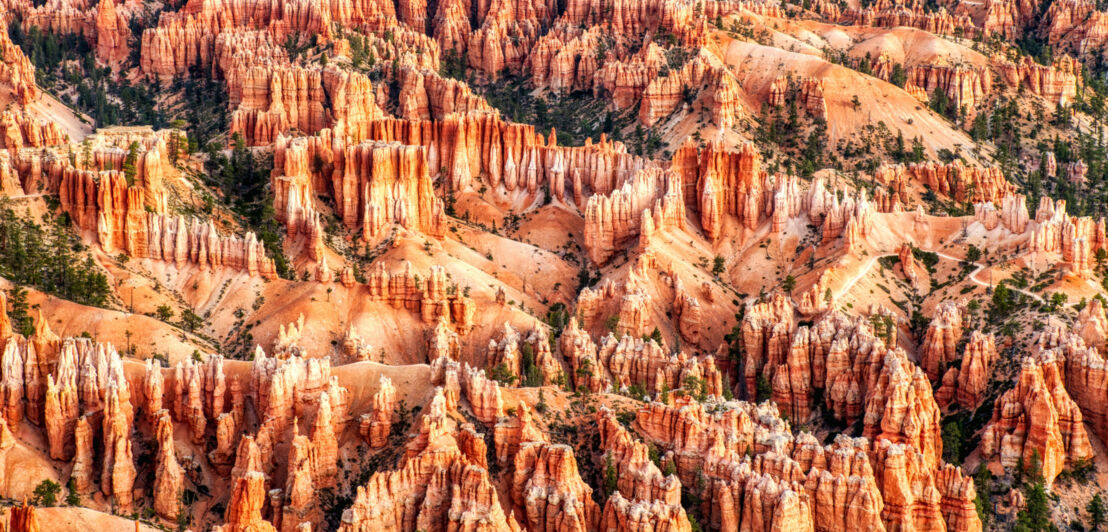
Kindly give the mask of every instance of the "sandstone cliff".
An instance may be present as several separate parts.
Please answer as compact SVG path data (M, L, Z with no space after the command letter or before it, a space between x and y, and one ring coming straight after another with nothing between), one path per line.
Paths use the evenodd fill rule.
M1049 485L1069 460L1087 459L1093 454L1085 431L1081 409L1065 390L1065 378L1060 353L1046 349L1035 358L1025 358L1016 387L1004 393L997 401L993 416L982 437L982 451L984 456L992 458L997 457L1005 467L1014 467L1017 463L1030 464L1037 455L1044 478Z
M1005 179L999 168L995 167L978 168L965 166L958 162L947 164L930 162L904 165L881 165L874 174L876 180L893 189L900 189L898 183L903 180L920 185L924 185L937 193L941 193L959 202L979 203L988 201L998 205L1003 198L1016 192L1015 187Z
M448 415L450 409L440 387L421 421L421 437L416 440L397 470L376 472L364 486L359 486L353 505L344 512L340 528L343 532L384 530L433 529L435 523L458 528L474 527L480 522L483 530L520 530L516 520L502 510L497 493L482 465L473 461L475 455L466 453L467 429L459 427ZM484 455L483 446L478 457Z

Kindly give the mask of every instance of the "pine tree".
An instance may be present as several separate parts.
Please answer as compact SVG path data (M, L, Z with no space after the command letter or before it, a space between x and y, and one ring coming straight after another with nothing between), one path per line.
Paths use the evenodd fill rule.
M1096 493L1092 498L1086 507L1086 509L1090 516L1090 526L1094 531L1099 529L1100 525L1104 523L1106 510L1102 497L1100 493Z
M128 186L134 186L137 173L137 169L136 166L138 158L139 145L137 141L133 141L129 148L128 154L124 161L123 170Z

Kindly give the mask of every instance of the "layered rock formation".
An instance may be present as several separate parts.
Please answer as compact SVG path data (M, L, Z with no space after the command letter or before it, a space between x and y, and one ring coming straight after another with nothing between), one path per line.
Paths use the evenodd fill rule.
M945 374L949 365L958 359L957 347L963 336L962 310L955 302L947 301L937 306L933 317L926 331L919 353L920 365L931 380L937 380Z
M873 6L862 9L848 9L842 16L853 24L892 28L902 26L914 27L932 33L943 35L962 35L968 37L978 34L980 30L975 26L971 17L967 15L953 15L944 7L939 7L938 11L927 12L920 6L910 7L903 5L894 5L890 3L885 7Z
M68 137L57 123L52 121L44 122L24 111L8 110L0 114L0 129L2 133L0 137L1 146L13 153L24 147L39 147L60 145L68 142Z
M386 445L390 433L395 399L395 390L390 379L382 376L379 382L379 388L373 398L373 409L371 414L363 414L361 421L361 433L372 448L380 448Z
M35 507L27 504L25 500L21 506L12 506L9 527L10 532L39 532L41 528L35 512Z
M7 32L0 36L0 81L8 85L6 89L11 98L22 105L28 105L39 99L42 91L35 85L35 73L33 65L23 52L21 48L12 42Z
M989 232L1001 225L1012 233L1023 234L1027 229L1030 217L1026 204L1026 198L1022 195L1017 194L1005 196L1001 201L999 212L993 202L978 203L974 205L974 219L985 227Z
M524 339L510 324L505 323L500 339L491 338L487 347L484 367L501 367L518 378L521 383L525 380L535 381L531 384L553 384L560 381L564 373L560 362L551 350L551 344L544 329L539 328L533 329Z
M403 308L420 315L424 323L435 324L443 320L463 334L472 328L476 309L472 300L463 293L459 294L456 285L449 281L444 268L440 266L431 267L430 275L424 280L413 272L410 263L405 262L402 272L389 274L383 262L378 262L376 267L367 277L364 289L370 299L387 303L395 308Z
M445 226L443 203L436 195L431 181L425 151L419 147L375 142L367 142L343 148L341 138L332 140L328 129L321 136L288 141L282 137L277 140L272 184L275 196L274 204L279 220L285 222L290 234L309 233L318 225L312 201L316 193L328 193L333 197L340 218L348 228L360 228L365 240L377 240L393 224L434 236L442 236ZM331 170L327 180L313 178L312 161L324 161Z
M734 125L737 118L742 115L740 100L742 91L736 78L716 57L706 51L702 51L678 70L667 76L655 78L647 84L642 94L638 118L644 126L651 126L685 105L690 104L700 97L699 92L706 88L711 91L707 96L705 104L710 110L712 121L717 127L728 129Z
M964 165L957 161L945 164L931 162L902 165L883 165L875 171L874 176L876 180L894 190L905 188L899 183L903 181L925 186L933 191L947 196L959 202L969 202L973 203L990 202L1000 204L1002 199L1016 192L1015 186L1006 180L998 167L989 167L983 168ZM907 197L901 197L901 201L907 201Z
M992 73L988 68L975 68L971 65L919 64L907 69L907 83L922 90L928 94L932 94L937 90L944 93L954 110L963 110L971 114L977 106L984 101L992 91L993 84Z
M231 498L228 504L224 519L226 523L220 528L224 532L276 532L276 528L262 517L262 510L266 501L265 476L259 471L249 471L234 480L231 492Z
M1027 467L1037 460L1044 479L1049 485L1069 461L1092 457L1092 450L1084 428L1082 412L1065 388L1065 378L1061 353L1053 350L1044 350L1035 358L1025 357L1016 387L1004 393L997 401L991 421L982 436L982 454L990 458L998 458L1004 467L1013 467L1022 463Z
M883 438L872 444L864 438L852 439L840 435L832 446L821 446L809 434L791 435L770 404L757 407L743 403L727 403L710 415L702 406L680 402L674 406L652 403L639 410L638 425L647 436L673 450L671 459L683 484L698 487L703 515L712 517L709 526L730 529L753 526L757 529L789 527L831 529L837 526L892 529L945 527L953 529L982 530L973 505L976 494L972 480L955 467L934 465L911 444L894 443Z
M129 48L128 39L131 33L128 23L130 19L135 14L129 13L125 16L117 10L115 0L101 0L96 8L95 27L94 31L96 46L95 50L98 59L104 63L113 66L122 64L127 58L129 54Z
M692 357L683 352L668 354L654 341L627 335L618 338L610 333L597 343L593 342L588 333L579 327L576 318L571 318L559 341L562 353L568 360L573 369L572 380L575 388L582 386L594 392L629 389L650 395L663 391L681 388L691 379L698 383L703 383L703 392L712 395L722 396L722 373L716 368L714 356Z
M1058 352L1051 354L1051 362L1064 361L1064 372L1066 392L1079 407L1084 418L1095 433L1102 438L1108 435L1108 406L1104 403L1108 396L1108 373L1105 369L1105 359L1096 348L1086 346L1080 335L1072 333L1060 324L1052 323L1040 334L1038 345L1039 349ZM1045 381L1048 370L1044 368L1043 373Z
M1014 87L1025 88L1033 94L1039 95L1057 105L1070 105L1076 96L1079 87L1083 82L1079 63L1068 55L1061 55L1049 66L1039 65L1030 58L1025 56L1016 64L1001 58L993 58L1001 75L1007 84Z
M448 416L450 409L440 387L420 422L420 437L409 444L408 452L397 470L376 472L364 486L359 486L353 505L343 513L340 530L344 532L387 530L434 529L438 526L461 529L470 529L480 523L483 530L518 530L519 526L513 517L504 513L497 494L483 465L484 441L472 439L472 429L460 427ZM480 450L473 447L474 442L480 445Z
M47 182L46 190L57 192L62 207L80 229L95 231L100 247L109 253L122 252L134 258L142 258L174 263L179 269L189 264L205 269L228 268L271 279L277 277L274 262L265 256L264 248L251 231L243 237L222 235L214 222L167 215L167 193L165 182L177 174L169 159L169 137L179 133L168 130L155 132L138 130L103 131L87 138L80 158L44 157L42 152L21 153L16 165L27 170L25 191L41 190L34 182Z
M382 112L375 102L375 92L369 78L359 73L352 73L333 66L312 70L297 66L266 66L233 68L226 73L230 104L234 109L231 118L231 132L241 133L249 145L260 145L273 143L281 133L292 129L311 134L327 128L357 128L362 124L382 116Z
M1067 214L1065 200L1052 201L1048 198L1043 198L1036 212L1035 220L1038 224L1031 233L1028 245L1031 252L1060 256L1062 264L1068 274L1078 278L1089 278L1093 273L1094 257L1099 250L1108 249L1108 238L1104 229L1104 219L1095 220L1088 217L1074 217Z
M942 452L941 422L939 408L932 395L931 385L920 368L910 363L902 350L895 350L886 355L881 372L872 390L868 392L865 407L863 434L874 441L885 441L908 444L920 453L923 461L929 466L939 466Z
M681 494L681 483L675 474L664 475L655 463L650 460L649 448L643 443L635 440L628 431L623 428L616 419L614 413L604 407L597 413L597 422L601 439L601 446L606 452L606 462L617 468L617 492L631 501L642 501L649 504L659 503L678 507L667 513L679 514Z
M748 308L742 325L746 356L744 385L747 395L752 397L759 388L769 387L775 401L792 419L805 419L811 413L814 397L822 395L826 409L837 418L849 423L861 418L868 397L875 387L879 372L885 363L886 348L883 340L875 336L872 324L864 318L851 318L839 313L830 313L812 325L793 329L793 308L783 296L775 295L770 301L753 305Z
M528 442L520 445L519 450L514 459L511 494L514 506L513 514L519 516L521 524L529 530L553 530L583 531L595 529L600 515L600 509L591 497L592 489L581 480L572 448L566 445L555 445L538 442Z
M685 204L682 197L682 182L675 173L654 169L639 171L620 188L607 195L596 194L590 197L585 207L585 244L591 260L601 265L631 240L636 239L640 242L654 232L674 228L685 228Z
M945 407L950 404L956 404L967 409L975 409L984 398L993 365L998 359L993 335L984 335L977 331L973 331L962 355L960 367L948 369L943 376L941 388L935 393L935 398L939 405Z
M384 334L351 330L333 352L309 353L298 342L327 320L283 326L269 356L259 348L250 364L197 353L165 371L154 362L128 368L112 347L82 340L18 337L0 311L0 449L7 445L9 427L42 432L50 458L72 464L71 479L77 492L99 491L122 511L148 504L165 520L178 517L184 481L228 483L224 531L317 529L330 526L320 492L349 495L344 482L368 446L375 471L343 514L339 530L692 530L691 513L707 528L726 530L979 530L973 481L943 462L938 404L975 408L982 401L997 354L993 339L974 332L960 354L961 314L942 304L920 348L920 368L897 346L897 315L877 309L855 316L831 309L837 289L847 309L855 259L898 251L905 278L927 282L905 234L943 237L920 227L955 225L900 211L923 186L960 203L975 203L973 236L1060 257L1071 273L1088 277L1096 251L1108 248L1102 222L1066 216L1063 204L1043 203L1032 226L1023 198L996 168L934 163L881 167L873 201L830 172L809 182L764 168L758 146L734 143L749 95L718 54L724 16L791 17L781 6L710 2L571 0L564 2L350 2L208 0L167 5L141 39L140 74L120 72L130 82L187 76L225 82L231 107L230 130L256 146L273 145L272 192L295 264L344 297L419 315L435 389L370 361L376 349L396 348ZM109 254L120 252L205 276L227 269L273 280L276 269L253 234L238 238L222 219L194 220L168 214L182 187L163 132L90 135L88 154L40 150L66 142L61 128L17 106L1 114L0 188L11 196L57 192L65 212ZM582 250L607 278L582 290L556 347L546 326L506 305L514 280L492 282L472 301L439 264L395 267L381 260L362 278L352 263L332 264L390 241L401 256L411 238L436 238L449 255L475 212L479 220L538 209L571 219L553 281L564 285ZM1089 303L1073 336L1048 330L1015 389L1001 397L984 439L1003 464L1039 453L1052 477L1064 462L1088 457L1083 418L1100 434L1108 430L1103 358L1092 348L1104 344L1108 322L1099 303ZM596 141L566 136L507 121L469 83L439 75L461 64L464 75L483 82L531 74L526 115L544 94L590 92L619 116L659 130L710 123L718 135L706 145L690 136L667 161L633 155L627 146L602 136ZM741 324L742 361L717 342L755 282L744 270L713 279L678 262L688 249L713 250L741 268L747 250L767 240L809 251L809 269L767 252L785 274L804 278L801 287L748 304ZM853 10L818 0L811 10L830 19L971 37L990 31L1014 36L1029 22L1025 7L992 2L980 30L967 14L885 2ZM136 3L55 1L53 11L23 4L8 6L26 24L87 36L103 63L126 68ZM936 63L910 66L906 89L921 100L940 92L969 111L988 97L994 80L989 69ZM1064 105L1078 95L1080 65L1062 57L1049 69L1029 62L995 67L1005 82ZM827 120L832 78L773 80L766 100ZM609 401L613 408L640 407L634 420L601 407L594 422L545 413L566 404L562 381L573 389L625 394ZM26 108L36 98L30 61L2 36L0 76ZM858 423L865 438L838 437L829 446L791 430L784 416L802 423L820 409L830 425ZM1056 44L1077 38L1055 24L1069 14L1097 15L1062 0L1051 11L1047 34ZM327 246L331 215L365 242ZM761 406L724 400L727 372L740 377L739 395L766 401ZM409 418L393 412L409 403L423 408L411 434L391 437ZM562 444L572 430L591 437L600 443L594 454ZM520 291L548 309L565 297L540 294L524 279ZM1047 172L1080 183L1086 172L1077 163ZM533 389L511 390L504 373L479 368L502 368ZM604 496L593 498L593 474L601 466ZM174 436L190 440L196 453L178 452ZM482 296L494 293L498 304L476 312ZM357 364L333 372L327 357ZM456 201L466 223L447 221ZM279 310L293 304L267 289ZM110 268L116 282L136 273ZM935 401L930 380L943 382ZM418 336L405 349L424 348Z
M175 446L173 440L173 425L169 412L163 409L158 412L157 428L158 452L156 463L154 492L154 508L158 515L166 519L176 519L180 511L180 499L183 488L183 477L184 473L175 456Z
M296 527L306 523L310 526L318 525L322 520L322 509L318 503L313 481L312 452L312 444L308 437L295 431L289 450L287 465L288 471L280 515L281 530L292 530Z
M447 113L441 118L432 121L385 119L369 122L356 136L358 140L403 144L399 151L422 146L423 160L415 166L407 165L411 178L420 178L418 172L425 168L431 177L447 176L451 190L458 192L483 186L506 193L529 196L533 200L540 199L539 194L548 191L552 199L572 203L582 209L588 196L594 193L608 194L626 182L636 171L648 166L646 160L629 154L623 145L601 137L598 143L588 140L580 147L558 146L554 132L547 138L535 132L534 126L505 122L492 112L463 114ZM331 196L345 213L360 191L343 191L341 186L368 180L375 175L364 152L362 167L347 169L345 152L354 148L345 145L349 130L322 130L319 135L291 141L279 138L275 144L274 177L287 176L289 184L275 184L275 206L280 217L287 210L286 189L296 189L301 202L311 193ZM357 179L343 177L356 172ZM405 174L390 179L408 178Z

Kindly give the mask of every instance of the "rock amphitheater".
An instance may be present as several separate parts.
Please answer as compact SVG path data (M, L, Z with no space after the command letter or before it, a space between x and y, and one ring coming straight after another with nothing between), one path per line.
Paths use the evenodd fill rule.
M1108 93L1108 10L1096 2L769 0L98 0L0 1L0 427L0 531L379 531L682 532L1096 530L1105 520L1108 474L1108 298L1108 164L1103 127Z

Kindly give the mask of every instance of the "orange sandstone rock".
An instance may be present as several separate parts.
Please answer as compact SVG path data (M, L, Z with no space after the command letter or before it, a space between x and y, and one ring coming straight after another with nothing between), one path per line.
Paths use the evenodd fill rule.
M1029 464L1035 454L1039 457L1044 479L1050 484L1068 461L1087 458L1093 454L1084 428L1082 411L1066 391L1060 352L1047 350L1040 353L1037 358L1025 358L1016 387L1004 393L996 404L992 418L982 437L982 450L984 457L999 458L1004 467L1013 467L1020 461Z
M583 531L595 529L600 516L600 510L591 497L592 489L582 481L577 469L577 465L572 448L566 445L553 445L544 443L530 442L522 444L514 460L514 470L512 480L512 497L515 507L514 514L520 516L521 524L531 530Z
M387 443L392 424L392 420L395 398L395 390L390 379L382 375L379 382L379 388L373 399L373 410L371 414L363 415L362 424L365 428L364 434L371 448L381 448ZM368 427L365 426L368 419Z
M935 314L926 332L920 348L920 365L925 371L930 379L937 380L945 373L945 369L951 363L957 360L956 347L962 336L963 332L961 310L957 304L947 300L936 307Z
M978 168L965 166L958 162L944 164L930 163L914 163L907 165L881 165L874 174L876 180L894 189L899 189L897 183L903 180L913 181L926 186L937 193L943 194L961 202L971 202L975 203L989 201L998 204L1003 198L1016 192L1015 187L1005 179L999 168L995 167Z
M41 529L35 511L35 507L27 504L25 500L21 506L13 506L11 510L10 525L10 532L39 532Z
M127 39L131 32L126 19L118 13L114 0L100 0L96 10L95 30L96 42L96 56L103 63L114 66L122 64L127 58L129 53Z
M160 410L156 429L158 444L158 452L155 473L155 483L152 491L154 495L154 508L158 515L166 519L176 519L181 510L179 501L183 485L183 471L176 459L172 422L168 410Z
M248 471L241 477L234 479L232 489L231 497L226 511L223 528L224 532L277 532L272 524L262 518L262 510L266 500L265 481L264 475L258 471Z

